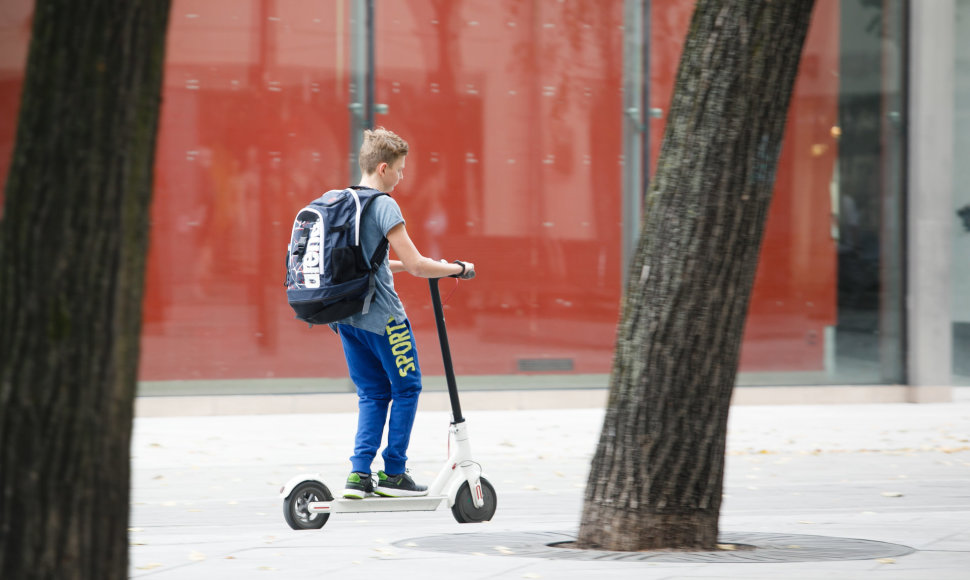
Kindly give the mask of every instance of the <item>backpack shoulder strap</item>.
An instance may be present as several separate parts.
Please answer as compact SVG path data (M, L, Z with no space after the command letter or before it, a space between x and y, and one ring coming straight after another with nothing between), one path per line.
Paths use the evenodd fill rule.
M378 198L384 196L391 197L388 193L370 189L364 189L348 188L349 190L357 193L362 202L361 215L365 212L372 202Z
M387 238L383 237L377 246L371 257L370 262L371 269L375 271L383 264L383 257L387 254L389 246L389 242Z
M370 258L369 263L372 271L376 271L381 265L389 247L389 243L386 237L382 237ZM376 199L382 196L386 196L390 197L388 193L370 189L357 190L362 199L361 210L359 216L361 219L365 212Z

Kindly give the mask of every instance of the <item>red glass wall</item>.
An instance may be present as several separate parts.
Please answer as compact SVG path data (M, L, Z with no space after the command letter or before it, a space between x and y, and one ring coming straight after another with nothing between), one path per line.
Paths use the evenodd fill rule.
M816 4L792 98L761 255L749 310L741 356L741 371L821 371L825 368L826 328L836 325L837 305L836 299L837 257L831 193L838 153L839 44L839 2L822 0ZM680 55L694 4L677 0L652 0L650 43L650 107L668 112ZM655 168L664 129L663 119L650 121L651 171Z
M427 257L472 260L480 274L471 282L442 281L457 372L468 375L510 375L535 372L609 373L620 294L622 142L622 2L450 1L379 2L376 23L375 101L388 107L376 121L408 139L411 148L404 180L395 191L415 244ZM295 211L328 188L348 186L351 135L348 90L353 34L349 0L174 0L170 21L145 303L141 377L144 381L347 376L338 339L326 327L309 329L295 321L285 301L283 255ZM833 135L838 91L838 2L818 2L793 103L743 350L742 370L818 370L824 366L824 329L835 322L835 259L829 191L837 148ZM0 179L7 173L29 32L31 1L5 1L0 24ZM651 106L666 110L692 2L653 0L651 39ZM426 375L441 374L425 281L398 274L396 284L415 328ZM655 163L664 119L653 119L650 130Z
M596 10L582 11L575 3L466 1L426 2L382 3L378 12L376 100L388 105L388 113L378 121L407 137L412 147L404 183L395 190L416 245L429 257L468 258L476 263L480 275L453 294L448 321L459 372L503 375L531 368L567 368L580 373L605 373L611 360L621 280L620 266L622 3L601 2ZM417 329L426 331L425 345L434 345L426 282L398 275L396 283ZM425 347L425 366L434 369L436 354Z
M321 343L320 352L337 349L322 328L310 334L293 320L283 290L283 256L294 214L307 201L346 180L349 123L347 114L348 48L346 2L239 0L178 0L173 2L168 39L162 113L159 131L151 242L146 289L141 380L241 378L336 375L344 369L308 359L308 349L298 345Z
M24 70L31 31L33 2L24 0L14 2L5 2L0 10L0 184L5 184L10 165L15 136L17 116L23 84ZM2 200L5 187L0 189L0 200ZM0 204L0 216L2 216L2 204Z

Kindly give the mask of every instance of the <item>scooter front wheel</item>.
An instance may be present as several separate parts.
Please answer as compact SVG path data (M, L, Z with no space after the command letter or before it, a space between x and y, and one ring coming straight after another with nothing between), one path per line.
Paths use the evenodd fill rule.
M472 491L467 481L462 484L457 493L455 503L452 507L453 515L458 523L476 523L488 521L493 517L497 506L497 497L494 488L486 478L480 478L484 504L479 508L474 504Z
M284 501L283 512L286 523L294 530L321 529L329 518L330 513L311 513L307 507L310 502L332 501L333 497L329 489L323 484L317 481L304 481L297 485Z

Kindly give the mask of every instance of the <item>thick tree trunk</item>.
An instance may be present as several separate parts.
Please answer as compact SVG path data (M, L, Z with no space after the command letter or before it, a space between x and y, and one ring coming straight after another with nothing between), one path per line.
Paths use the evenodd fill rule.
M0 577L12 579L106 579L127 577L129 482L129 447L137 366L144 264L148 238L148 218L169 0L37 0L17 135L0 227L0 553Z
M639 243L630 271L619 328L606 419L591 467L577 544L581 547L630 551L661 549L715 549L722 492L727 416L738 365L740 345L792 89L814 0L699 0L688 31L657 171L648 195Z

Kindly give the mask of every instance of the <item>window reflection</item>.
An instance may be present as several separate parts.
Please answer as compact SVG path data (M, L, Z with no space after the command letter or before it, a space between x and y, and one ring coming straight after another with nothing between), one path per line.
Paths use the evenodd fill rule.
M397 192L412 237L425 255L474 260L482 274L453 293L448 312L457 372L490 385L606 385L620 300L622 167L628 160L622 151L623 3L592 0L553 3L524 0L415 1L382 3L375 27L375 101L387 107L376 118L412 144L406 178ZM345 379L346 371L339 345L325 328L308 329L292 320L282 289L283 251L295 211L327 189L349 185L351 64L362 29L352 24L354 2L271 2L267 0L173 0L168 42L145 302L141 376L144 381L226 380L230 390L247 388L238 379L271 379L252 388L277 392L294 388L283 379ZM795 90L742 352L741 384L885 383L903 381L901 305L903 124L901 47L904 1L818 0ZM673 81L693 2L652 0L649 35L650 79L650 163L655 165ZM0 15L0 176L6 176L26 54L32 1L10 0ZM970 383L970 266L954 266L954 373ZM970 51L957 42L956 160L970 153ZM419 344L433 352L436 343L424 281L399 277L398 288L409 307ZM970 168L957 163L954 212L970 205ZM957 0L956 39L970 34L970 0ZM956 227L954 256L970 253L970 232ZM426 356L426 375L442 373L435 356Z

